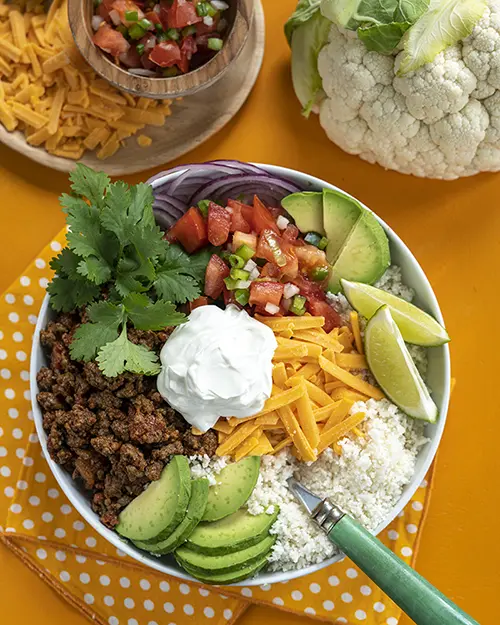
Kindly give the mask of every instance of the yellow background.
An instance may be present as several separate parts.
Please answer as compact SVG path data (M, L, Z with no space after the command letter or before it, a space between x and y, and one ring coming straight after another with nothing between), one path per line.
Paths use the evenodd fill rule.
M457 383L440 452L434 492L418 560L418 570L484 625L498 624L497 595L500 588L499 488L500 460L500 412L497 404L500 334L499 312L500 236L500 175L483 175L452 182L426 181L385 171L344 153L329 142L315 119L303 120L289 79L289 52L282 33L282 25L295 6L295 0L263 0L267 23L266 55L262 72L254 90L240 114L217 136L182 159L186 162L225 157L283 165L308 172L333 182L364 201L392 226L414 252L434 286L452 339L452 367ZM67 175L49 171L0 145L0 203L2 220L0 224L0 291L4 290L63 224L63 216L58 207L57 196L68 188ZM0 620L4 623L36 623L40 625L84 625L87 621L58 598L47 586L2 547L0 551ZM299 625L307 620L263 608L253 608L240 620L241 625L256 625L264 619L275 624ZM149 174L131 176L131 183L146 178ZM401 625L409 625L409 619L402 618Z

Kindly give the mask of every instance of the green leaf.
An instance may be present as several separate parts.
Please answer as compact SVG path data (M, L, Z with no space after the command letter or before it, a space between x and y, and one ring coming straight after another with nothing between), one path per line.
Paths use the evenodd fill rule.
M146 330L162 330L170 326L177 326L188 320L183 313L177 312L175 306L171 302L165 301L158 301L153 303L148 297L142 294L131 293L123 302L128 314L129 319L137 329Z
M398 45L403 35L410 26L410 23L398 23L394 22L390 24L385 24L378 26L373 26L358 28L357 33L359 38L365 45L368 50L378 52L384 54L391 54Z
M414 23L428 10L429 0L399 0L398 5L393 16L394 21L401 23L407 22L410 24Z
M118 336L118 328L125 318L123 308L110 303L102 301L92 305L86 310L91 323L86 323L79 326L75 332L70 348L71 357L78 360L90 361L95 357L99 349L108 343L114 341Z
M80 261L77 269L79 274L87 278L92 282L98 285L103 284L109 280L111 276L111 269L105 260L94 256L89 256L88 258Z
M100 290L98 286L87 281L60 276L55 276L48 286L47 291L50 296L50 303L52 308L57 311L68 312L86 305L98 298L100 294Z
M66 247L55 257L52 258L49 264L51 268L57 275L67 277L74 279L80 279L77 269L81 259L72 251Z
M191 255L187 254L179 245L173 244L168 244L162 263L165 268L166 264L171 269L177 269L190 276L200 282L204 282L205 274L208 263L213 253L215 253L217 248L208 247L195 254Z
M291 45L292 49L292 80L295 92L303 108L303 116L308 117L314 106L318 104L323 97L322 80L318 70L318 57L321 50L327 43L331 26L331 22L317 11L310 20L297 28L294 32Z
M299 0L295 11L285 24L284 31L289 45L291 45L293 32L299 27L310 20L319 9L322 0Z
M430 62L442 51L470 35L473 29L484 13L487 3L483 0L431 0L428 11L417 21L407 33L398 70L400 75L413 71Z
M94 323L100 323L108 325L116 324L117 326L126 319L125 318L123 307L106 301L100 301L87 308L87 314L90 321Z
M142 345L135 345L128 340L126 328L125 325L117 339L108 343L100 349L97 357L97 361L102 372L107 376L114 377L122 373L126 370L135 373L147 375L155 375L159 373L161 369L157 355Z
M158 273L158 275L154 285L156 292L161 299L177 303L184 303L197 299L201 293L199 283L190 276L184 275L176 270L168 270L168 269Z
M97 172L86 166L79 162L69 176L72 183L71 187L74 193L80 196L85 197L97 208L101 208L104 204L104 199L105 193L110 183L109 177L103 172Z

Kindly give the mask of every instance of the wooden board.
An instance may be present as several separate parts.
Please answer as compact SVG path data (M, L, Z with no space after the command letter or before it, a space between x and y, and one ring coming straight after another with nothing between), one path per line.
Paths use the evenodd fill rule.
M255 13L251 29L246 43L240 55L219 81L211 87L173 104L172 113L162 128L148 126L141 132L153 138L153 144L145 149L137 145L136 137L131 137L125 141L125 146L114 155L106 160L98 160L94 153L87 152L80 161L85 164L114 176L131 174L157 166L178 158L198 146L224 127L237 113L249 95L259 74L263 59L265 35L264 13L260 0L256 0ZM75 161L51 155L43 149L28 145L23 134L18 131L10 133L0 124L0 141L25 156L45 166L62 171L69 171L75 166Z

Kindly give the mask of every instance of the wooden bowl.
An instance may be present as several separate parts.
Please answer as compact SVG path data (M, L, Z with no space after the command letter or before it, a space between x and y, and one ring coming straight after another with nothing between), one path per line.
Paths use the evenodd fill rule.
M225 72L241 51L249 33L254 11L254 0L228 0L230 7L228 11L229 28L224 38L224 46L215 56L199 68L180 76L163 78L137 76L117 65L92 42L93 31L91 25L91 20L93 13L93 0L68 0L69 23L76 44L84 58L101 77L117 88L137 96L160 99L183 97L197 92L215 83Z

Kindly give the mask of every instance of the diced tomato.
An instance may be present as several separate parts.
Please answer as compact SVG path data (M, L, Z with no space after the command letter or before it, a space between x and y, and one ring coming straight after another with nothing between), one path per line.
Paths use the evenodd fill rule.
M223 293L223 295L224 303L226 307L231 304L241 307L239 303L236 301L235 296L235 291L228 290L224 284Z
M262 269L260 273L261 277L268 277L278 279L280 278L281 274L280 268L275 264L271 262L267 262Z
M102 0L102 1L98 8L98 15L107 21L110 22L109 13L112 9L112 5L114 1L115 0Z
M282 249L288 262L281 269L282 275L288 279L293 279L297 277L299 273L299 264L297 256L295 250L295 248L286 241L283 241L282 245Z
M250 233L251 229L249 221L245 217L243 213L243 208L246 205L230 200L228 202L228 206L231 210L231 232L235 232L238 231L246 233ZM245 207L253 211L252 207Z
M296 246L295 250L298 258L300 266L307 269L311 269L317 266L327 266L328 263L325 252L312 245L306 244L302 246Z
M255 235L246 233L239 231L234 231L232 246L235 253L241 245L246 245L253 250L257 250L258 245L257 242L257 238Z
M280 207L268 207L268 209L272 216L275 220L281 215L284 215L285 213L284 209Z
M149 58L149 53L153 50L156 45L157 41L156 37L152 33L148 32L139 40L139 43L144 45L144 52L141 57L141 63L143 68L152 70L156 68L156 64L152 62Z
M195 4L189 0L173 0L170 7L166 0L162 0L160 16L164 28L173 28L180 29L190 25L196 24L202 22L202 18L197 14Z
M188 36L183 39L180 49L181 51L181 60L177 64L179 68L183 73L187 73L189 69L190 62L193 56L197 51L197 46L194 37Z
M284 285L278 282L257 282L255 281L251 283L250 290L250 297L249 301L250 305L256 305L264 308L269 303L276 306L279 306L283 295Z
M121 23L128 27L131 26L134 22L125 19L125 13L129 11L136 11L138 14L138 20L144 19L144 13L141 9L136 3L131 0L115 0L112 4L112 9L116 10L120 17Z
M325 292L323 290L318 284L311 281L304 277L299 275L291 281L300 289L301 295L305 296L309 300L315 300L324 301L326 298Z
M165 41L157 44L153 49L149 55L150 61L161 67L171 67L176 64L181 60L181 53L178 44L174 41Z
M265 205L261 202L257 196L254 196L253 215L253 219L255 230L260 234L266 229L272 230L279 236L280 232L272 215Z
M282 238L286 241L295 241L299 235L299 231L297 227L293 224L289 224L282 233Z
M200 297L190 302L189 303L189 308L190 312L199 307L205 306L209 304L209 302L208 298L204 296L200 296Z
M225 286L224 282L224 278L228 277L230 273L230 269L219 256L213 253L207 266L205 277L205 286L204 291L206 295L214 299L219 298Z
M196 35L199 36L208 34L213 33L217 30L218 24L220 20L220 13L213 17L213 23L209 26L202 21L196 25Z
M223 245L228 240L231 223L231 214L223 207L210 201L208 211L207 225L208 233L208 239L211 244L215 246Z
M120 32L114 29L106 23L101 23L101 25L93 36L93 43L106 52L116 57L128 51L130 47L130 45Z
M178 241L188 253L193 253L208 243L206 226L202 216L198 208L192 206L184 216L180 218L172 228L168 232L165 237L169 242Z
M153 11L147 11L144 17L153 23L153 25L157 24L161 24L161 20L159 15L157 12Z
M312 300L308 300L306 304L307 310L314 316L322 316L326 319L323 328L328 333L336 327L340 327L342 323L340 316L326 301Z

